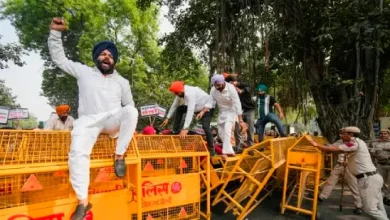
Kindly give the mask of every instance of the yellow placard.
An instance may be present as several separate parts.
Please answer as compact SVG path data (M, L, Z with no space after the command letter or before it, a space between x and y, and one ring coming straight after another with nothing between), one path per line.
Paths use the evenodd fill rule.
M142 178L141 184L142 190L142 208L143 212L148 211L183 205L192 203L196 203L200 201L200 177L198 173L191 174L186 174L166 176L154 177ZM136 194L133 190L133 197L134 199ZM132 202L136 203L135 198Z

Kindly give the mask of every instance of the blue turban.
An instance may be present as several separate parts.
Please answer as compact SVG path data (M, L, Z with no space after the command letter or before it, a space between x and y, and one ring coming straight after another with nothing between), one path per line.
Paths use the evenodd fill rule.
M213 85L217 83L220 83L225 82L225 78L224 76L220 74L218 74L214 75L211 79L211 82Z
M262 91L264 91L266 93L268 88L267 87L267 86L263 84L259 84L258 86L257 84L256 90L257 92Z
M102 51L107 50L111 53L114 59L114 63L116 64L118 60L119 55L118 50L116 46L113 42L109 41L102 41L95 45L92 52L93 59L94 63L98 58Z

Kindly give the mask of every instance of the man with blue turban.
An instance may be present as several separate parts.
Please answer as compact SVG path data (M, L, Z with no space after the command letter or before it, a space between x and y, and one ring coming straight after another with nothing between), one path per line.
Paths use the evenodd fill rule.
M73 215L72 220L83 220L86 215L92 206L88 201L88 190L90 179L89 169L90 165L90 156L93 147L100 133L106 133L114 138L118 137L116 145L116 151L114 157L114 170L117 177L123 178L126 173L126 166L124 156L135 131L138 119L138 112L135 107L130 87L128 80L125 79L114 69L119 57L117 48L113 42L107 41L103 41L99 43L93 48L92 55L95 67L90 67L70 60L65 56L60 33L66 29L66 25L64 20L60 18L53 18L50 26L51 30L48 40L48 47L53 62L62 70L77 79L79 90L79 117L74 123L73 129L71 133L71 143L69 155L69 164L70 180L79 202Z
M215 100L218 106L218 118L217 123L219 136L223 143L222 154L224 158L235 155L232 145L231 141L232 133L232 129L235 122L238 117L239 124L244 132L247 128L247 124L243 121L242 114L242 109L240 99L234 85L225 82L224 75L218 74L211 78L212 86L210 93L211 97Z
M260 83L256 88L257 96L252 99L256 102L257 107L258 119L255 125L257 129L259 142L262 142L264 138L264 130L267 123L271 122L275 124L281 136L284 137L286 136L284 132L283 126L280 120L284 118L284 114L282 109L280 105L273 96L268 95L267 92L268 89L266 85ZM275 107L279 113L279 118L275 115L273 111L273 107Z

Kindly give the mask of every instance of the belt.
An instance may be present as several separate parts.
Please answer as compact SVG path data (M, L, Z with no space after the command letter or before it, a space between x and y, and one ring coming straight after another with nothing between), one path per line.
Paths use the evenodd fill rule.
M378 173L378 171L374 171L372 172L368 172L356 175L355 177L358 179L360 179L366 176L372 176Z

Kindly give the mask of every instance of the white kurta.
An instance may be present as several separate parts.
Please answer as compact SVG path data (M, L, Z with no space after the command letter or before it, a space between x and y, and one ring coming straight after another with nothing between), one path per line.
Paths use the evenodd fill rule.
M198 87L191 86L185 85L184 88L184 103L187 107L187 112L183 128L188 128L192 122L193 116L195 112L200 112L204 107L211 108L213 107L213 100L211 96ZM180 104L180 97L176 96L174 101L167 115L168 120L172 116L175 111Z
M216 102L219 110L217 125L218 125L218 132L223 144L222 154L234 154L234 151L231 142L232 128L235 122L237 116L242 114L242 109L240 100L237 92L234 86L229 83L225 83L225 89L221 92L212 87L210 94Z
M70 116L68 116L65 122L62 122L58 115L52 115L46 123L45 122L44 130L48 130L67 131L71 131L73 127L74 118Z
M51 30L48 40L49 51L52 59L57 66L62 70L77 79L79 91L79 119L75 120L73 124L72 137L69 158L70 179L73 187L79 200L88 199L89 174L90 156L93 147L100 133L109 131L112 134L119 134L116 147L116 154L121 155L125 153L134 133L137 124L138 116L138 112L135 107L130 87L129 82L121 76L115 71L112 75L105 76L95 67L93 68L67 59L62 45L61 32Z

